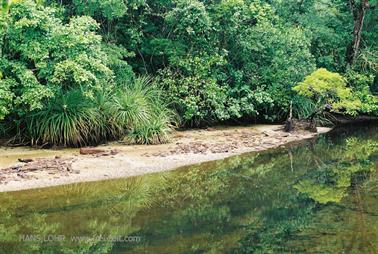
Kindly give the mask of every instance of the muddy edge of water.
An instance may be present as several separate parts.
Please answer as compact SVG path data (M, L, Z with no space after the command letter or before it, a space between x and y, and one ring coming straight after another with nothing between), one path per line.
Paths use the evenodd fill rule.
M14 172L0 173L0 192L14 191L61 185L73 183L95 181L134 176L176 169L180 167L208 161L218 160L249 152L262 151L314 137L318 134L329 132L331 128L319 128L317 133L313 133L302 131L289 134L280 130L281 125L253 125L240 127L219 127L203 130L190 130L173 133L172 143L152 146L132 145L125 145L117 143L111 143L98 147L106 151L117 151L117 154L109 156L87 155L88 156L79 155L78 149L49 150L39 150L25 147L17 148L0 148L0 168L23 164L16 161L20 158L46 158L40 164L41 168L32 172ZM43 168L44 164L51 164L55 157L62 158L69 161L70 167L68 171L51 168L47 169Z

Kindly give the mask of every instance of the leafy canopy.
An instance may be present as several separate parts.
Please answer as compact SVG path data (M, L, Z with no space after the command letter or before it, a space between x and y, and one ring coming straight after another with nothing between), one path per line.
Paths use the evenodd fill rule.
M54 96L55 92L60 89L79 88L90 97L91 90L100 87L106 83L111 82L113 78L113 71L107 67L107 57L102 48L101 36L97 35L95 31L99 28L95 20L89 17L72 17L68 23L63 22L57 9L38 5L33 1L26 0L12 5L10 12L6 14L6 26L2 26L1 33L2 38L0 42L2 50L0 58L0 93L4 99L0 104L0 120L12 113L22 115L30 111L42 109L44 101Z
M358 110L361 106L361 101L353 95L352 89L346 86L346 81L340 74L331 72L323 68L320 68L305 78L306 79L293 88L293 90L298 92L301 95L309 98L313 100L318 106L323 107L327 104L331 106L332 111L339 112L344 112L351 115L356 115Z

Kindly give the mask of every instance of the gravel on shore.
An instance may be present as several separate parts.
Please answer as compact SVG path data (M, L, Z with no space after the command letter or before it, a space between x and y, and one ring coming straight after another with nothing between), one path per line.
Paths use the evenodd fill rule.
M218 160L248 152L261 151L281 146L291 142L312 138L319 134L328 132L331 128L318 128L318 133L313 133L305 131L298 131L291 133L285 133L279 125L253 125L240 127L220 127L173 132L172 141L168 144L146 146L140 145L127 145L119 143L111 143L97 147L93 154L81 155L78 149L69 149L62 151L47 150L45 155L39 149L35 154L21 150L17 154L18 148L11 150L12 154L7 156L6 150L1 152L8 163L0 166L0 192L15 191L75 183L127 177L175 169L179 167L214 160Z

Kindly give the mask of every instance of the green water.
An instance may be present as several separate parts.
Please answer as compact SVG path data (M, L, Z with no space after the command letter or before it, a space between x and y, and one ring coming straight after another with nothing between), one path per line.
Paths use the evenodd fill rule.
M0 194L0 253L157 253L357 253L378 253L378 128L371 126L357 129L346 128L297 145L259 153L248 154L214 162L206 163L168 172L120 180L62 186L37 190Z

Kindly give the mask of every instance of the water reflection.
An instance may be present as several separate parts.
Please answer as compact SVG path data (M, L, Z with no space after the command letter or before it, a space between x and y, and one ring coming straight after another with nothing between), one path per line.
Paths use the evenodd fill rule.
M301 145L235 157L220 161L193 166L175 171L121 180L69 185L32 191L1 194L0 199L0 253L291 253L378 253L378 247L378 136L376 126L353 130L347 129L307 142ZM22 236L65 236L64 242L59 238L48 241L25 241ZM71 237L94 236L113 237L114 242L97 237L79 241ZM124 236L136 236L140 241L125 240Z
M374 164L368 158L378 151L377 141L367 140L363 141L357 138L348 138L345 143L345 147L337 151L333 150L329 151L332 155L332 158L326 158L326 161L319 158L314 155L313 160L318 170L314 171L311 171L301 180L294 186L300 193L306 193L313 199L321 204L325 204L329 202L340 202L343 197L347 195L348 190L351 186L353 181L358 181L359 178L365 179L366 176L373 170Z

